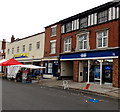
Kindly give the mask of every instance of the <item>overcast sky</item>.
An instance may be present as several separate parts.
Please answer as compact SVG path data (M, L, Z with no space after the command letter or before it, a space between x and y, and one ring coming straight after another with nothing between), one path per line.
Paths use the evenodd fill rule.
M39 33L44 31L44 27L59 21L66 18L82 12L90 9L105 3L110 1L112 0L0 0L0 40L6 39L6 41L10 41L11 36L14 35L16 39L17 38L23 38L34 34Z

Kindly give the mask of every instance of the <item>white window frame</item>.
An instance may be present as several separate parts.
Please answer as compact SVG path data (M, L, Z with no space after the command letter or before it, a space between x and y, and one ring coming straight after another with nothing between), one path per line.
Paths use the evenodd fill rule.
M40 49L40 41L36 42L36 48L37 50Z
M19 53L19 45L17 48L17 53Z
M64 40L64 52L70 52L71 50L71 44L72 38L70 37L66 37ZM66 42L67 40L67 44Z
M51 62L49 62L48 65L48 73L50 73L51 75L52 71L53 63Z
M97 16L98 22L98 24L103 23L108 21L108 13L109 13L108 10L104 10L104 11L98 13L98 18ZM106 13L107 15L105 15L105 11ZM106 18L107 18L107 19L106 20Z
M108 30L106 29L104 30L103 30L96 32L96 42L97 40L96 44L97 42L96 47L99 48L104 48L108 47ZM98 47L99 43L98 39L102 39L101 42L102 42L100 47L99 45ZM103 45L105 37L107 39L106 42L106 46ZM103 35L103 31L104 33L106 30L106 36ZM101 37L97 34L100 33L101 33ZM98 36L99 36L99 37L98 38Z
M85 18L81 18L80 21L80 28L84 28L88 26L88 17L83 17Z
M56 54L56 40L52 40L51 42L50 40L50 54ZM54 42L55 46L53 47L52 45Z
M89 32L87 32L83 33L77 34L77 42L75 43L77 43L76 47L76 51L86 50L90 49L89 42ZM82 42L83 46L82 44L82 49L80 49L80 37L84 36L85 34L86 36L86 40L83 40L83 44ZM84 47L85 41L87 45L86 44L86 48L84 48Z
M66 28L66 33L72 31L72 22L68 22L67 24L66 22L66 25L65 30Z
M14 48L12 48L12 54L14 54Z
M29 51L32 51L32 44L29 44Z
M23 52L25 52L25 45L23 45Z
M56 36L57 29L57 25L53 26L51 28L51 37ZM54 29L54 30L53 31L53 29Z
M61 28L61 33L65 33L65 25L62 25Z
M120 20L119 16L120 10L118 6L116 9L116 18L118 19L119 18Z

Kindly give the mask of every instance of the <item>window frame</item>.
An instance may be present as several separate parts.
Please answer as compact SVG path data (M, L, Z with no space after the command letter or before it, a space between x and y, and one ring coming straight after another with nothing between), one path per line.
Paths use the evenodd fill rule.
M29 51L32 51L32 44L29 44Z
M53 26L51 28L51 37L56 36L57 30L57 25Z
M50 54L56 54L56 40L52 40L52 41L50 41ZM55 43L55 47L52 47L52 44ZM53 51L55 51L53 52ZM54 50L53 49L54 49Z
M36 48L37 50L40 49L40 41L36 42Z
M105 48L108 47L108 36L109 30L107 29L99 31L96 32L96 48ZM102 42L100 47L97 45L99 45L98 40L98 39L102 39ZM104 41L105 37L107 39L106 42L106 46L102 46L104 45ZM102 38L98 37L98 33L101 33L102 37L100 37ZM103 34L106 30L106 34L108 35L104 36Z
M67 37L64 39L64 52L70 52L71 50L72 38L71 37ZM65 50L66 48L67 45L67 50ZM66 44L65 42L66 40L67 42ZM69 43L68 41L69 38ZM70 48L70 49L69 50L69 48Z
M17 49L17 53L19 53L19 49L20 50L18 45Z
M107 22L109 18L109 14L108 10L103 10L105 11L98 12L97 15L97 23L99 24ZM106 11L106 16L105 14ZM106 18L108 19L105 19ZM104 20L103 21L103 19L104 19Z
M23 45L23 52L25 52L25 45Z

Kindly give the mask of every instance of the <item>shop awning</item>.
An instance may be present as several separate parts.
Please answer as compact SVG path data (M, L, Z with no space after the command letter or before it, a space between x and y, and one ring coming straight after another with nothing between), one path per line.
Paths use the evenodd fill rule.
M18 67L25 68L38 69L42 69L47 67L43 67L34 65L12 65L14 67Z
M0 63L0 66L5 66L18 65L23 65L23 64L12 58L4 62Z

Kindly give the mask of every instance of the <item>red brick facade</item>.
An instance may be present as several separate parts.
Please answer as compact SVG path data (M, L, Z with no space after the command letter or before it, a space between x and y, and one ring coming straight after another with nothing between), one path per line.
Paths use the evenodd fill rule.
M118 47L118 33L119 35L118 30L118 20L117 20L115 21L114 21L106 23L99 25L98 25L91 27L90 27L86 29L90 32L89 35L90 49L96 49L96 32L101 30L108 29L108 47ZM67 33L66 34L62 34L62 43L61 41L62 47L62 52L64 52L64 40L66 37L70 37L72 38L71 51L75 51L76 45L76 35L77 31L73 32Z
M114 83L112 83L114 87L118 87L118 83L119 85L118 80L118 59L113 59L113 71L112 82Z
M59 56L59 53L60 53L60 32L61 32L60 29L61 29L60 24L54 24L57 25L57 28L56 29L57 31L56 31L56 36L51 37L51 28L52 26L49 26L49 27L45 28L45 51L44 51L44 57L48 57L48 56ZM56 54L50 54L50 42L51 40L56 40ZM54 25L53 25L54 26Z
M73 75L73 81L77 81L76 82L78 81L79 71L79 61L73 61L73 72L74 70Z

